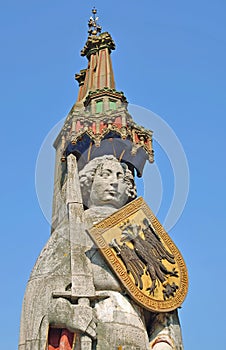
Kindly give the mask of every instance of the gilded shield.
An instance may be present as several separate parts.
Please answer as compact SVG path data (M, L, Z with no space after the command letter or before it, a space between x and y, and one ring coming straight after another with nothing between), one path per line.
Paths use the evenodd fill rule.
M140 197L92 227L89 233L113 271L117 276L130 296L140 305L149 310L155 312L166 312L171 311L179 307L185 299L188 288L188 278L186 266L182 257L178 249L150 209L141 197Z

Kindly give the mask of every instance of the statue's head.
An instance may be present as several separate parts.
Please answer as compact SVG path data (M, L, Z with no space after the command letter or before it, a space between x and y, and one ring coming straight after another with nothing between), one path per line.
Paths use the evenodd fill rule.
M118 209L136 197L136 188L133 176L127 165L124 163L120 163L113 155L107 155L95 158L88 163L79 173L80 182L84 205L89 208L94 207L101 207L106 206Z

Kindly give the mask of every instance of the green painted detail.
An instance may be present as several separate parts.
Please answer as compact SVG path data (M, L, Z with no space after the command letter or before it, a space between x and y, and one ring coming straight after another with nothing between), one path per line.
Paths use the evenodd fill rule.
M103 101L101 100L99 101L97 101L96 104L96 113L102 113L103 109Z
M109 108L112 110L116 110L116 101L109 100Z

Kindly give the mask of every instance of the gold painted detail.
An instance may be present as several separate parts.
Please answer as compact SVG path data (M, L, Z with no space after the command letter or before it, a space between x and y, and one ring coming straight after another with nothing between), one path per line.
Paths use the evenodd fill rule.
M112 50L115 50L115 44L111 36L108 32L104 32L97 36L97 35L88 36L87 42L86 43L84 47L81 51L81 56L87 56L88 59L92 53L93 54L98 51L105 48L108 48L109 52L111 53Z
M127 100L123 92L121 91L117 91L117 90L106 87L102 88L104 89L97 89L93 91L91 90L89 91L87 96L84 102L84 106L87 107L90 103L93 98L102 98L105 96L109 96L109 97L114 99L118 99L123 103L126 105L128 104Z
M96 34L101 33L102 27L100 25L99 26L97 22L99 19L100 18L96 16L97 12L96 8L94 7L92 10L92 12L93 16L91 16L88 22L89 31L88 29L89 36L90 35L98 35Z
M181 305L186 296L188 288L188 279L187 270L183 259L179 251L162 226L142 198L138 198L92 228L89 233L101 251L110 266L122 283L130 296L139 304L149 310L156 312L167 312L175 309Z
M88 33L89 35L86 43L84 47L81 51L81 55L83 56L87 56L87 58L89 58L91 54L92 54L103 48L108 48L109 52L110 52L115 49L115 44L111 36L108 32L101 33L102 29L102 28L98 23L99 17L96 16L98 10L94 7L92 10L92 15L89 19L88 24L88 29L89 27Z
M100 145L100 143L106 136L110 132L115 132L120 135L121 139L129 139L132 143L132 148L131 153L134 157L140 148L144 149L147 153L150 162L152 163L154 160L154 153L152 145L152 131L143 128L133 122L131 116L123 111L109 111L108 113L100 114L99 120L97 116L76 116L74 120L79 127L76 132L71 129L69 121L65 123L63 130L63 135L66 141L66 145L62 153L62 161L66 161L66 150L70 142L74 145L81 141L86 134L96 145ZM102 123L102 128L97 132L96 124ZM120 124L118 124L117 120L120 120ZM123 119L126 121L123 123Z

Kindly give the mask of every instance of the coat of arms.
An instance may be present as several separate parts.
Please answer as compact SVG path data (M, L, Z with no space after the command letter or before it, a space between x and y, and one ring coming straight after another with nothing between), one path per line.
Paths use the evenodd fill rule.
M181 305L187 293L188 285L188 281L187 270L183 259L179 251L167 233L142 198L140 197L124 207L106 219L95 225L89 232L89 233L112 269L119 279L127 292L135 301L148 310L156 312L167 312L175 309Z

